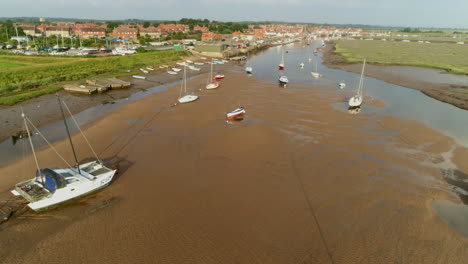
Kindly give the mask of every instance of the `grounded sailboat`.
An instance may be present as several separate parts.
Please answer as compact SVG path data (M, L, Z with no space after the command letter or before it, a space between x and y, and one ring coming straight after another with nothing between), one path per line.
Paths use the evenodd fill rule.
M363 99L363 77L365 66L366 60L364 59L361 75L358 88L356 95L350 98L348 103L350 108L355 107L360 107L362 103Z
M245 68L246 73L248 74L252 74L253 70L252 67L249 66Z
M35 177L29 180L21 182L15 185L15 188L11 191L13 195L22 197L28 201L28 206L35 211L40 211L57 205L70 200L92 193L109 185L117 171L104 166L94 151L72 115L66 104L57 96L69 140L74 156L76 164L72 166L65 160L45 138L23 112L22 116L32 150L37 169ZM43 169L40 169L38 161L30 135L29 125L31 125L36 131L50 146L69 167L65 168L52 167ZM65 106L89 146L96 157L95 161L79 164L62 107L62 103Z
M206 86L206 89L210 90L211 89L215 89L219 87L219 82L213 79L213 63L211 63L210 72L209 82Z
M279 70L284 70L285 67L284 62L284 52L282 52L282 56L281 61L279 65Z
M318 71L318 61L316 58L315 63L315 71L311 72L311 74L314 78L318 78L320 77L320 73Z
M195 95L187 94L186 81L186 67L188 66L184 66L183 78L181 86L180 94L178 99L179 103L187 103L192 102L198 99L199 97ZM182 97L182 91L184 91L184 95Z

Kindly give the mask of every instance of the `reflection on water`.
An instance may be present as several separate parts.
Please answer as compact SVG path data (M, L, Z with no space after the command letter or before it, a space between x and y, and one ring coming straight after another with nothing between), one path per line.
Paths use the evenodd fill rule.
M464 236L468 238L468 227L466 223L468 223L468 206L463 205L454 203L450 201L434 201L432 205L435 212L453 229Z
M384 102L387 107L381 108L370 107L363 107L360 113L374 112L380 114L392 115L403 119L416 120L457 140L460 144L468 146L468 115L466 111L436 100L425 95L419 91L391 84L367 77L364 80L364 106L368 98L374 98ZM285 69L282 74L288 76L291 85L306 85L322 89L322 93L327 90L333 93L343 91L352 93L357 90L360 75L354 73L328 68L322 64L322 54L313 57L313 51L320 46L320 42L315 42L308 46L304 46L299 43L288 45L288 53L284 53ZM277 81L276 73L277 65L281 58L282 47L278 46L259 53L255 56L248 59L248 63L255 69L255 76L266 81ZM429 74L431 82L454 82L458 84L462 81L468 84L468 77L445 74L440 74L434 70L405 67L400 72L411 72L411 76L426 78ZM318 71L324 77L318 78L313 78L310 72ZM337 86L341 82L346 83L346 90L340 90ZM302 62L306 62L303 69L295 66ZM395 71L400 67L395 67L391 69ZM315 69L316 61L318 70Z
M361 109L361 107L349 107L348 109L348 113L352 114L356 114L360 113Z
M358 87L360 75L335 69L328 68L322 64L322 54L313 57L313 51L321 45L316 42L307 47L297 43L287 48L289 52L284 55L285 69L282 75L287 75L292 89L284 90L291 93L295 92L296 87L300 86L311 87L310 91L312 96L322 96L327 95L338 99L332 106L343 113L356 114L369 114L373 113L385 115L391 115L402 119L418 121L444 134L453 138L461 145L468 146L468 112L448 104L436 100L425 95L418 90L410 89L367 77L364 80L364 101L361 107L353 109L348 108L347 100L341 99L340 93L346 93L346 97L352 96L356 91ZM447 83L455 85L463 85L468 83L468 76L446 74L436 70L393 66L386 68L389 72L397 75L405 75L423 81L435 83ZM275 69L281 57L282 47L276 47L259 53L256 57L249 58L248 64L256 69L256 77L263 79L267 82L277 81ZM464 201L468 202L468 176L460 171L453 165L453 173L445 177ZM385 107L376 107L368 104L375 100L384 102ZM321 73L321 78L314 78L310 72L317 72ZM296 67L304 61L304 68ZM316 93L316 88L320 88L320 93Z

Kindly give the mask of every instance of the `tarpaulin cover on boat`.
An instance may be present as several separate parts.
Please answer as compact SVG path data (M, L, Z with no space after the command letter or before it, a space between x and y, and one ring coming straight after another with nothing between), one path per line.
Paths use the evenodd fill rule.
M62 188L66 186L66 181L63 176L50 169L46 168L41 170L41 175L43 175L45 179L45 186L49 191L53 193L57 189L58 189Z

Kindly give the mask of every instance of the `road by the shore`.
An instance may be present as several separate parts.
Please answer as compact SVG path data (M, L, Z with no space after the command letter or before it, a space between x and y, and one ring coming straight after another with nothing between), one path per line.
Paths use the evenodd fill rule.
M454 162L463 170L468 169L462 157L468 152L449 138L417 122L372 114L350 115L331 106L342 100L342 92L305 86L278 87L277 80L260 81L232 67L226 70L226 77L217 91L197 90L206 84L206 74L189 82L189 89L202 97L194 103L172 106L179 93L179 85L117 109L86 128L94 147L108 165L120 167L120 174L110 186L94 195L42 215L30 214L25 218L16 218L0 226L0 259L6 263L100 263L333 263L347 264L354 263L466 263L468 240L453 230L430 210L432 201L443 200L459 202L441 176L437 164L445 160L444 154L453 150ZM0 169L0 198L8 197L12 186L34 172L33 159L29 156ZM246 121L238 123L226 123L224 114L240 105L247 109ZM38 154L42 166L57 166L57 158L51 149L42 149ZM54 143L58 151L71 158L67 140ZM80 160L92 157L91 152L83 147L78 149ZM80 135L74 137L77 146L85 145Z
M409 74L400 74L407 68L409 72L414 67L368 64L366 66L365 75L377 79L390 83L408 88L420 90L423 93L435 99L455 106L462 109L468 110L468 83L464 85L448 83L431 82L429 78L425 80ZM330 68L338 69L355 73L360 74L362 69L362 64L349 63L342 57L334 52L334 43L330 43L324 48L322 48L324 65ZM440 70L433 70L435 75L439 74Z

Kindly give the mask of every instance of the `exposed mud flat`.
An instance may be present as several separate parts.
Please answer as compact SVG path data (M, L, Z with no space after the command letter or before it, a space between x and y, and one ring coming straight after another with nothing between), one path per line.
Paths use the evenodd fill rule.
M95 263L331 263L330 257L337 263L466 263L468 240L433 213L431 203L437 200L459 201L442 177L439 165L447 162L448 152L454 166L460 166L466 149L456 145L453 140L419 123L365 112L353 115L336 110L332 105L342 99L342 95L323 89L290 85L286 88L279 88L275 80L268 82L245 76L231 67L218 90L198 90L206 85L206 74L189 82L188 89L201 96L195 103L173 106L179 94L179 86L121 107L86 128L85 134L93 135L92 144L109 166L119 166L121 171L110 186L94 195L42 215L39 219L13 219L0 227L0 259L6 263ZM34 173L33 157L29 157L0 169L0 198L9 197L8 192L15 183ZM243 122L226 123L225 113L243 105L247 112ZM45 149L38 153L41 166L58 166L53 150ZM79 135L75 139L80 159L92 157ZM71 158L67 140L54 144L59 151ZM376 101L375 106L384 107L385 103Z

